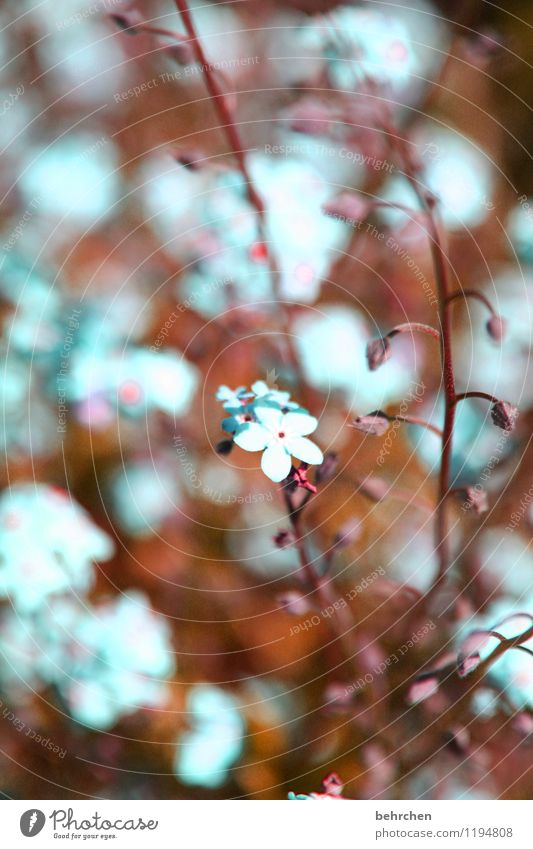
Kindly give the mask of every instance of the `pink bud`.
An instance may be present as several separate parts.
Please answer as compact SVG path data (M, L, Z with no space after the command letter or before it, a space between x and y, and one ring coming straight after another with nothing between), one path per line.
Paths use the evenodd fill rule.
M496 401L491 408L491 415L494 425L508 432L512 431L514 429L518 415L518 409L507 401Z
M493 313L486 323L486 328L489 335L495 342L501 342L505 336L506 330L506 321L500 316Z
M519 712L515 717L513 723L514 728L520 733L527 736L533 732L533 717L529 714L525 712Z
M420 703L438 691L438 678L434 676L430 675L415 681L410 687L406 699L407 703L412 705Z
M489 510L488 496L485 490L474 487L466 487L464 492L466 497L465 506L474 511L477 515L481 515Z
M360 491L365 495L374 501L379 502L387 496L390 490L390 485L384 480L376 476L369 476L360 483Z
M368 215L369 205L366 201L356 194L351 192L342 192L323 206L323 211L328 215L348 220L359 221L364 219Z
M390 423L386 414L378 410L367 415L363 416L359 416L352 421L352 426L359 431L373 435L380 436L384 434L388 430Z
M325 697L327 704L327 708L330 710L341 710L349 707L352 703L352 695L348 690L347 685L337 682L335 682L328 685L325 691Z
M392 353L391 349L390 340L386 337L382 337L382 338L374 340L368 343L366 351L368 366L371 371L375 371L390 358Z
M350 544L357 540L361 533L361 523L357 518L353 518L341 526L335 537L334 544L336 548L340 548Z
M481 658L478 652L476 652L464 658L458 663L458 673L461 678L464 678L477 668L481 662Z
M327 134L330 130L331 112L329 108L319 101L308 98L307 100L301 101L293 108L291 109L289 125L291 130L297 132L315 136Z
M296 591L289 591L280 595L277 598L279 604L286 609L287 612L296 616L301 616L307 614L312 608L306 597Z
M285 548L293 544L294 540L294 536L292 532L288 530L280 530L273 538L275 544L279 549Z

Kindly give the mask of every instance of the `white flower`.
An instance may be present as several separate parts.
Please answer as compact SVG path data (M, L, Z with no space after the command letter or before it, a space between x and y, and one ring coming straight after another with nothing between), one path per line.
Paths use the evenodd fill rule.
M247 451L264 451L261 462L261 466L264 472L271 480L278 482L286 478L291 470L291 456L310 464L320 464L323 459L322 451L312 442L305 437L316 429L318 423L316 419L305 412L293 412L283 413L281 410L269 407L255 406L256 421L242 425L234 439L235 443Z

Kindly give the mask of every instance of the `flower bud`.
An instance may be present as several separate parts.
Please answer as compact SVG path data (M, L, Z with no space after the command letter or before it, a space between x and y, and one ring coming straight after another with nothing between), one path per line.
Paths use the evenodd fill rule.
M294 535L291 531L287 530L281 530L272 538L276 546L281 549L290 546L294 541Z
M390 490L390 484L383 479L376 476L369 476L360 483L360 491L369 498L374 501L378 502L384 499L388 494Z
M353 518L341 526L341 527L335 536L334 543L335 548L339 549L351 544L357 540L361 533L361 523L357 518Z
M491 408L491 415L494 425L508 432L513 431L518 415L518 409L507 401L496 401Z
M224 456L229 455L234 445L233 440L227 439L228 440L223 440L219 442L216 446L216 451L219 455Z
M379 436L383 435L388 429L390 425L389 419L384 412L378 410L364 416L360 416L353 420L352 425L354 428L364 433Z
M390 340L386 337L382 337L368 343L366 353L369 368L372 372L376 370L391 357L391 349Z
M323 210L325 214L343 219L357 221L364 220L368 214L369 204L363 199L356 194L351 192L342 192L323 206Z
M139 34L140 30L138 25L143 23L143 18L139 11L135 10L131 10L120 14L112 14L108 16L118 28L130 35L135 35Z
M489 335L495 342L501 342L505 336L506 330L506 322L500 315L493 314L488 320L486 324L486 328Z
M423 701L438 691L438 678L433 675L426 675L428 676L421 677L410 686L406 699L408 704L413 705Z
M277 601L289 613L296 616L303 616L313 609L306 597L297 591L289 591L278 596Z
M488 498L486 490L474 487L466 487L464 493L466 498L465 503L465 507L474 511L477 515L481 515L487 512L489 508Z

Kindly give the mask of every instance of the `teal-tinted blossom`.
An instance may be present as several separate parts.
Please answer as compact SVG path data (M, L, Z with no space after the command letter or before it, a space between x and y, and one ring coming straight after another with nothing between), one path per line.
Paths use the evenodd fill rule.
M167 695L165 680L175 669L169 626L163 617L153 611L146 596L138 591L126 594L98 605L84 615L78 614L72 622L70 634L75 650L57 683L74 717L80 722L96 728L109 728L121 718L143 707L162 707Z
M214 788L223 784L226 779L228 771L242 753L245 725L239 707L239 703L235 697L226 691L212 685L197 685L189 692L187 700L188 720L191 730L184 733L179 739L174 764L174 770L178 779L185 784Z
M111 539L93 523L90 517L65 491L43 485L19 484L3 492L0 498L0 597L9 598L17 610L22 612L36 610L48 597L71 592L86 592L93 583L94 562L109 560L114 549Z
M250 452L263 451L261 466L266 475L277 483L288 476L292 465L291 456L305 463L316 465L322 463L323 455L320 449L306 437L317 429L318 421L304 409L290 401L290 396L288 392L270 389L264 381L258 381L252 385L255 397L250 403L243 403L237 408L232 408L233 415L223 420L222 428L234 436L234 442L243 449ZM226 387L220 387L219 394L227 395ZM238 396L244 398L240 387Z

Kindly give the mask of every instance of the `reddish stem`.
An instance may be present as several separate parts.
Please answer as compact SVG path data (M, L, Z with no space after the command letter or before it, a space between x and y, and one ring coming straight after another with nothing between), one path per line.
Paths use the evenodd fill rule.
M319 576L308 559L300 520L303 507L309 499L310 493L306 498L304 503L296 508L293 503L290 493L285 485L283 492L290 522L295 540L295 546L300 561L301 573L305 581L313 590L323 609L331 608L336 612L326 619L334 636L339 642L343 649L344 658L353 664L355 673L360 674L354 660L357 650L352 647L350 635L353 628L350 614L340 605L337 610L334 606L338 599L331 592L331 582L329 578Z
M447 303L450 304L457 299L464 298L462 299L471 298L476 299L484 304L493 317L497 315L489 299L482 293L473 289L463 289L455 292L448 296Z
M450 292L448 265L441 232L441 224L435 199L419 182L417 174L418 169L412 159L410 149L405 141L390 124L386 123L384 128L398 151L403 163L405 175L417 197L426 217L430 245L438 291L440 331L439 335L440 353L445 405L444 426L443 425L435 530L435 548L438 558L438 570L432 585L424 597L424 601L426 605L442 583L449 569L451 556L447 522L447 497L450 485L452 443L456 404L455 380L453 364L450 304L449 300Z
M460 393L455 395L455 399L454 403L456 404L464 400L471 398L476 398L485 400L493 404L498 403L498 399L488 393L481 391L470 391L468 392Z
M402 415L399 414L395 415L388 415L387 417L389 421L397 421L421 426L435 433L438 437L442 439L443 433L441 429L421 418L410 415Z

